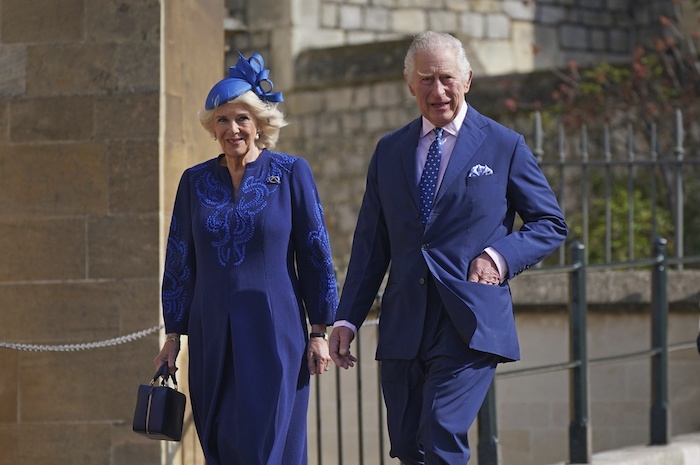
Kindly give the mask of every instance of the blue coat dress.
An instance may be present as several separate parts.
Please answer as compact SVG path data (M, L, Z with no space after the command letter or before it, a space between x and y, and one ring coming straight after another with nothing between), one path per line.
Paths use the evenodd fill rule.
M264 150L256 161L248 164L236 198L228 169L215 158L186 170L179 184L168 239L162 293L163 313L167 332L188 334L190 395L195 424L208 465L306 464L306 419L308 402L309 374L306 363L307 323L332 323L337 303L337 289L322 208L310 167L302 158Z

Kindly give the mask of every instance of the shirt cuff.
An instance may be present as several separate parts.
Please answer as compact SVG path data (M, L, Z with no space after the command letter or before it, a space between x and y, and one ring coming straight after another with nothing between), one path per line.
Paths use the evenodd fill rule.
M333 328L340 327L346 327L351 329L356 336L357 334L357 329L355 325L346 320L339 320L334 323Z
M498 270L501 282L503 282L505 278L507 271L507 265L503 256L492 247L487 247L484 251L490 256L496 265Z

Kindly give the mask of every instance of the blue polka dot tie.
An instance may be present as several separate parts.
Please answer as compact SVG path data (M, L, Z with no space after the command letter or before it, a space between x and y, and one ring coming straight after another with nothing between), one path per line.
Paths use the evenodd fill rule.
M421 205L421 217L423 225L426 224L431 211L437 184L439 167L440 167L442 138L443 128L434 128L435 138L429 148L427 158L424 166L419 185Z

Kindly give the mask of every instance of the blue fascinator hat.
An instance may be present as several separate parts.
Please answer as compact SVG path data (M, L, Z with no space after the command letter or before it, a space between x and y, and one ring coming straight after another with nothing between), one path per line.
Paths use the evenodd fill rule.
M272 92L273 84L268 77L270 70L264 68L264 62L262 56L256 53L252 54L250 59L246 59L239 51L239 58L235 66L229 67L229 76L223 79L213 86L206 99L205 106L205 110L211 110L227 102L236 98L247 91L252 91L264 102L278 103L283 101L282 92Z

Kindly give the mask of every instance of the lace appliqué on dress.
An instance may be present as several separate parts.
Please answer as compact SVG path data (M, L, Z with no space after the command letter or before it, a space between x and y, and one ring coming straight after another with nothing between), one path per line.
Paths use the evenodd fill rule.
M187 283L191 277L191 272L190 268L187 264L188 248L185 242L179 239L178 231L179 227L176 217L173 217L170 228L170 233L166 249L166 254L167 258L163 278L163 290L162 297L164 314L173 317L174 320L180 322L185 314L185 309L189 296L187 290L188 288Z
M324 303L335 308L338 302L338 295L336 281L333 269L332 258L330 247L330 243L327 231L323 225L323 210L322 205L318 202L314 217L316 229L310 231L307 237L307 246L309 255L309 259L313 267L321 272L321 295L325 296L319 303L320 308L324 308Z
M231 197L232 193L230 188L223 185L211 172L204 172L195 182L197 196L202 206L210 212L206 222L206 229L217 238L210 244L216 248L219 263L223 266L231 265L237 266L244 262L247 244L254 234L255 230L255 216L267 206L267 198L279 188L280 183L269 183L268 179L275 176L281 181L284 173L289 173L290 165L294 163L294 158L283 154L271 153L271 161L270 168L262 172L259 177L249 176L243 179L239 191L239 198L237 203L233 202Z

